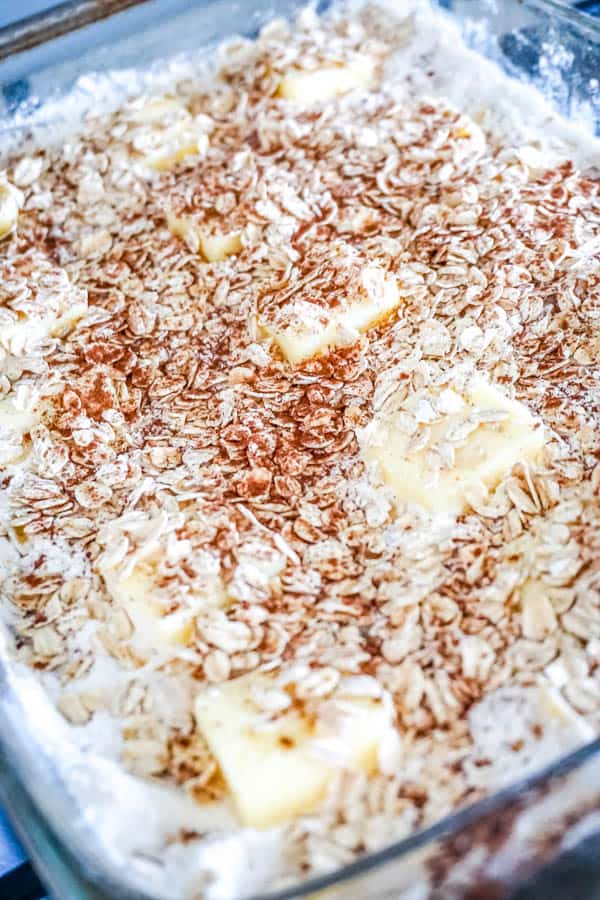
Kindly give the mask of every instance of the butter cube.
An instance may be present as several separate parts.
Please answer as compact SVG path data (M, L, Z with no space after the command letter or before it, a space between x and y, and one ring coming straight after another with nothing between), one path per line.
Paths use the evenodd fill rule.
M360 284L355 296L348 297L338 305L330 307L302 300L293 302L281 310L279 319L274 322L260 320L263 333L273 339L289 362L296 364L323 353L331 348L346 345L355 341L359 334L380 323L400 305L401 300L396 279L378 266L369 263L363 270Z
M60 337L70 331L80 319L84 318L87 312L87 302L75 299L79 295L67 285L63 294L56 293L47 306L40 306L25 312L20 310L19 318L0 324L0 346L15 355L27 354L28 349L49 338Z
M132 104L123 112L123 118L128 128L128 134L134 158L138 160L143 167L165 172L186 158L203 155L209 146L209 135L212 125L210 118L202 115L194 116L188 110L184 102L176 98L167 96L145 99Z
M247 827L268 828L313 810L325 797L328 783L337 770L348 768L372 773L376 770L379 746L391 727L390 714L381 698L334 695L326 700L322 698L309 710L278 685L276 674L253 673L207 690L197 698L195 708L197 723L217 761L230 790L241 821ZM339 748L340 758L326 751L327 743L333 739Z
M134 631L131 643L143 657L151 652L175 645L188 646L193 637L194 633L194 620L202 611L223 605L227 600L219 578L201 595L187 595L184 604L171 612L160 594L156 572L151 565L141 564L136 566L131 574L124 576L106 570L102 573L108 590L116 604L125 610L133 625Z
M191 218L183 216L177 216L169 212L166 217L168 230L175 236L184 240L193 252L198 252L200 248L200 236L198 228L196 224Z
M6 399L0 400L0 467L18 461L24 454L23 442L25 435L39 422L39 415L33 410L22 410L16 407L12 399Z
M85 317L88 311L87 303L76 303L65 312L58 316L53 322L50 331L51 337L60 337L72 330L79 321Z
M0 176L0 240L13 232L16 226L20 209L23 205L24 199L23 193L10 183L4 178Z
M174 118L187 114L187 110L182 100L172 96L164 95L150 98L144 97L134 101L125 109L125 117L129 120L140 124L149 123L155 123Z
M477 375L461 394L447 389L442 396L423 391L412 394L406 402L389 417L381 416L365 430L363 450L366 460L378 462L384 479L401 500L418 504L433 512L462 514L468 506L470 492L484 493L494 489L518 461L532 461L539 457L544 447L544 428L522 403L510 399L497 387Z
M208 147L208 136L202 128L198 128L193 121L184 121L165 129L157 137L155 149L150 150L143 158L143 163L150 168L159 171L167 171L178 163L189 157L202 155Z
M363 57L358 57L350 63L345 65L328 65L312 70L291 69L283 77L278 87L278 95L287 100L307 105L341 95L356 88L372 86L375 66L373 60Z
M183 100L169 95L160 95L151 98L143 97L128 105L122 115L129 128L129 134L134 154L144 167L160 171L168 170L178 163L189 157L202 155L208 147L208 134L211 124L210 118L203 116L192 116Z
M203 230L190 218L169 213L167 217L167 225L172 234L183 239L194 252L201 252L206 261L211 262L221 261L232 255L239 253L242 249L241 231L235 231L224 233L209 233Z
M216 234L212 235L204 234L200 234L200 248L205 259L210 262L223 260L229 256L239 253L242 249L241 232L237 231L226 234Z

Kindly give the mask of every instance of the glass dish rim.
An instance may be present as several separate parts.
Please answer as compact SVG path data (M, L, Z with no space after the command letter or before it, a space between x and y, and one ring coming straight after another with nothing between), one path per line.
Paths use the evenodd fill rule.
M0 28L0 60L34 48L70 32L110 17L131 8L149 3L152 0L64 0L64 2L52 5L49 9L32 15ZM524 7L531 7L551 13L582 30L600 38L600 19L586 14L575 7L567 6L560 0L519 0Z
M369 853L337 870L307 880L297 887L257 896L253 895L246 900L289 900L331 887L405 856L410 852L426 847L435 841L450 835L476 823L485 816L502 809L512 801L558 777L578 769L588 761L600 755L600 736L561 757L554 762L538 771L514 781L505 787L446 816L431 825L387 846L380 850Z
M34 48L76 30L95 23L131 8L150 2L150 0L63 0L65 2L54 4L47 9L18 20L0 28L0 60Z
M328 889L378 869L454 834L503 808L528 792L578 769L591 760L600 758L600 737L596 737L532 774L519 778L502 788L445 816L427 827L325 874L314 876L290 887L246 896L245 900L290 900ZM52 41L70 32L86 27L130 9L144 6L154 0L66 0L44 11L0 28L0 61ZM113 866L103 859L106 869L100 871L91 857L85 858L85 848L67 823L52 821L40 808L17 766L10 765L10 747L0 734L0 745L4 745L6 761L17 784L48 832L74 864L83 866L81 876L89 886L102 892L125 889L130 900L153 900L153 895L142 892L130 885L118 885L118 876ZM516 0L523 8L544 12L600 42L600 18L594 18L558 0ZM210 7L211 1L199 0L198 7ZM18 813L9 807L9 811L18 817Z

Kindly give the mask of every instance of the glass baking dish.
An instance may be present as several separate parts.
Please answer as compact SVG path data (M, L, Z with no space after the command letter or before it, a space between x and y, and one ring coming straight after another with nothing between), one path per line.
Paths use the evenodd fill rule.
M430 828L334 872L262 898L272 900L304 896L366 900L423 900L427 898L506 898L534 872L600 828L600 740L592 741L544 770L446 818ZM82 112L96 104L98 85L91 89L84 75L89 72L160 66L162 60L182 52L210 47L234 33L252 34L274 15L290 16L302 5L294 0L192 3L186 0L77 0L0 32L0 138L7 143L31 129L38 135L60 123L60 104L43 105L77 85ZM16 691L6 644L0 645L0 796L50 893L60 899L109 898L148 900L171 895L160 886L149 870L131 871L95 832L93 817L65 782L52 742L46 740L43 722L28 714L27 697ZM460 24L468 42L477 52L501 65L513 78L532 83L559 112L591 133L600 133L600 22L552 0L439 1Z

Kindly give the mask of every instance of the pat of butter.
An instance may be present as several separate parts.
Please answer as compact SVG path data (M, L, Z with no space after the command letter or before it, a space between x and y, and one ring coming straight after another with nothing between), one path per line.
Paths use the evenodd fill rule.
M283 98L294 102L307 105L341 95L356 88L372 86L375 66L373 60L366 57L358 57L348 64L336 66L329 65L310 70L292 69L283 76L278 87L278 95Z
M8 352L19 355L39 343L52 337L60 337L73 328L78 321L85 317L87 310L87 302L78 302L67 308L61 307L57 310L36 311L37 315L25 316L17 320L4 324L0 328L0 346L5 348Z
M437 397L426 392L414 393L402 407L390 416L375 420L365 434L364 453L366 460L379 463L384 479L401 500L416 503L433 512L462 513L468 506L468 497L471 491L493 490L518 461L531 461L540 456L545 443L543 426L522 403L510 399L498 388L479 376L474 378L462 397L454 394L456 402L452 411L435 413ZM423 407L433 410L430 422L423 423L414 434L407 434L405 423L407 417L415 421Z
M0 239L9 235L16 228L19 213L24 201L23 193L15 187L4 178L0 178Z
M367 265L362 273L361 285L357 295L346 299L335 307L326 307L304 301L297 301L282 310L286 323L282 326L261 320L262 331L273 339L289 362L296 364L323 353L331 348L346 345L355 341L359 334L380 323L398 307L401 302L396 279L376 265Z
M0 403L0 467L17 461L24 455L23 441L25 436L39 421L39 416L35 410L19 410L11 399L2 399Z
M116 604L124 609L131 620L134 630L132 645L143 655L155 650L174 645L188 646L194 636L194 620L202 611L224 605L227 600L219 579L215 578L213 585L200 595L186 595L185 604L173 611L169 611L161 600L156 577L150 566L136 566L130 575L123 577L113 572L103 571L103 576L109 592Z
M187 158L203 155L208 147L208 137L204 130L195 127L194 122L183 122L164 130L160 137L160 145L145 155L143 161L147 166L158 171L166 171Z
M216 233L210 234L200 229L190 218L174 216L173 214L167 214L167 225L173 235L183 238L194 252L201 252L206 261L211 262L223 261L229 256L239 253L242 249L242 236L240 231L234 231L227 233Z
M142 98L131 103L125 110L125 115L128 120L141 124L146 123L158 123L166 120L180 117L187 114L187 110L182 100L168 95L149 98Z
M200 234L200 248L204 257L208 261L222 261L228 256L236 254L242 250L241 232L232 232L228 234L218 234L214 235Z
M179 162L190 157L202 156L208 149L211 120L205 116L192 116L182 100L166 95L152 98L143 98L131 104L124 110L123 117L130 129L130 138L134 155L145 167L159 171L167 171Z
M337 768L351 768L371 773L376 770L379 746L390 727L390 714L381 700L363 697L348 697L322 700L308 716L301 707L291 704L289 696L278 686L274 675L252 673L207 690L198 696L195 707L197 723L218 762L231 793L241 821L245 826L267 828L313 810L326 795L327 785ZM274 713L266 712L254 702L257 690L265 694L272 690L276 700L278 696L291 705ZM319 751L319 744L336 737L344 754L338 762ZM338 705L339 724L335 726L328 711Z
M86 316L88 308L86 303L77 303L56 318L52 324L50 333L52 337L57 337L61 336L72 329L78 322Z

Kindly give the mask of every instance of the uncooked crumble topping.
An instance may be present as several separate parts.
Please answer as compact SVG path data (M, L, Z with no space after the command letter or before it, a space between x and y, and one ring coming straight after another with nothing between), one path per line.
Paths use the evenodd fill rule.
M567 162L549 166L528 147L511 147L439 98L424 98L381 74L406 29L386 34L373 10L348 23L306 23L291 33L280 23L222 53L214 91L196 94L191 84L179 85L155 124L140 123L141 100L109 117L87 120L85 132L63 145L5 161L6 174L25 194L17 229L0 247L0 391L40 410L14 462L15 435L7 432L8 464L0 471L2 532L14 552L1 588L22 613L15 636L18 657L58 678L60 711L76 725L104 709L121 721L123 765L136 774L176 782L202 802L224 796L223 776L192 716L197 691L255 671L303 661L325 696L341 675L371 677L392 698L399 740L374 776L340 770L318 815L286 825L289 876L328 869L395 840L493 789L501 776L476 728L478 704L502 691L550 685L594 732L600 723L600 606L598 558L600 511L599 181ZM543 461L517 463L491 496L469 496L469 511L454 520L401 504L361 453L360 433L396 398L445 385L450 373L478 370L542 419L547 437ZM261 327L270 316L301 320L310 308L329 309L348 294L369 262L396 278L402 303L383 323L308 362L291 366ZM307 107L281 99L276 92L285 71L351 63L357 54L374 59L378 85ZM133 574L150 579L163 617L192 610L184 637L148 650L140 624L116 598L115 589ZM148 130L172 129L182 118L195 135L194 150L164 171L144 164L161 143ZM237 253L211 262L198 251L201 232L241 235ZM87 313L50 336L38 336L31 325L50 312L57 318L87 300ZM523 763L540 736L533 727L495 750ZM168 216L187 217L194 230L173 234ZM412 435L427 425L427 412L404 425ZM20 321L28 327L4 341L2 327ZM192 607L197 596L212 598L199 612Z

